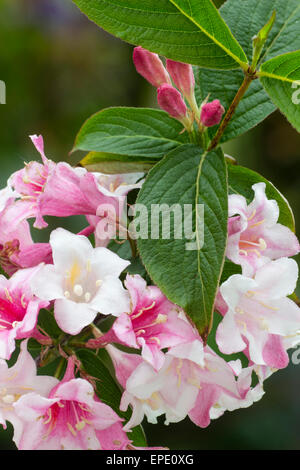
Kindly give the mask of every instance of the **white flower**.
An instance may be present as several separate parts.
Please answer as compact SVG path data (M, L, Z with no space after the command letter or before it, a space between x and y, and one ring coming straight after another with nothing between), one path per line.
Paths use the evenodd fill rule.
M67 333L74 335L79 333L83 328L92 322L98 313L118 315L129 310L129 297L118 276L130 263L122 259L118 255L103 247L94 248L86 237L79 235L75 235L62 228L58 228L51 233L50 240L53 256L53 265L44 265L32 281L32 289L36 296L44 300L55 300L54 313L56 320L61 329Z

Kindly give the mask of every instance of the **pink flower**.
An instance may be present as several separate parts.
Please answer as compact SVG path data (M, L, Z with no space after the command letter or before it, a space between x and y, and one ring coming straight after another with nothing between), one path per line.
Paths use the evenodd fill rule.
M145 416L150 423L156 423L159 416L166 415L166 423L182 421L187 415L196 424L202 427L208 426L211 418L217 417L214 410L222 410L222 415L226 409L250 406L258 396L253 393L249 393L251 384L249 380L250 373L241 375L241 379L236 380L236 373L231 366L211 350L208 346L204 347L200 337L195 333L194 340L171 348L166 354L166 359L162 368L158 372L148 363L143 361L141 357L122 352L108 345L107 349L112 358L115 368L117 377L124 389L120 409L125 411L130 404L133 410L130 421L125 425L124 430L129 430L141 423Z
M40 300L31 293L30 282L34 275L39 271L39 267L36 268L25 269L17 271L8 281L4 276L0 276L0 357L4 359L9 359L15 348L15 340L34 336L39 312L41 308L46 308L50 302Z
M7 216L7 212L14 208L14 200L10 200L5 209L0 214L0 264L4 271L11 275L21 268L25 268L37 266L40 262L52 262L51 248L48 243L34 243L31 236L30 227L27 220L22 220L16 224L10 221L10 216Z
M137 72L145 78L150 83L157 88L164 83L168 83L171 84L171 81L167 71L164 66L158 55L147 50L140 46L134 48L133 55L133 61L136 68Z
M11 221L15 221L19 222L21 220L34 217L36 219L34 226L38 228L43 228L47 226L47 224L43 219L40 209L40 198L44 191L48 179L55 167L55 163L47 159L44 153L43 137L34 135L36 136L31 136L31 139L42 158L42 163L40 163L33 161L25 165L25 168L16 172L10 177L9 182L10 186L14 189L20 198L9 210L8 217Z
M133 348L142 349L142 357L151 364L157 370L161 368L164 362L165 356L162 350L189 341L194 337L194 333L190 325L187 321L180 318L178 307L169 301L156 286L148 286L142 277L138 275L131 276L127 275L125 285L129 292L131 309L129 313L124 312L117 318L110 331L97 339L91 340L87 343L88 347L97 348L108 343L114 342L122 344Z
M27 350L27 339L21 343L21 351L15 364L9 368L6 361L0 359L0 423L6 430L6 421L10 422L14 427L14 440L18 439L22 431L22 423L15 412L14 404L24 395L29 393L36 392L42 395L47 396L50 391L58 382L54 377L40 375L38 377L35 362L30 354Z
M15 405L15 410L20 420L24 423L22 432L16 442L19 450L100 450L115 440L115 448L120 448L122 442L119 443L115 425L123 420L108 406L100 402L94 393L92 385L86 379L75 378L73 360L69 359L68 366L63 380L51 390L47 398L35 393L30 393L22 397ZM104 442L102 447L102 438Z
M220 123L225 110L218 99L208 103L204 103L201 108L201 112L200 119L201 123L206 127L211 127L216 125Z
M88 239L81 235L76 235L59 227L50 234L50 241L53 257L53 265L48 264L41 267L38 273L31 281L32 290L41 300L54 300L54 314L57 322L61 329L67 333L75 335L92 322L98 313L118 315L129 309L129 301L128 296L118 276L130 263L122 259L118 255L103 247L94 248Z
M299 329L300 321L300 309L294 302L287 297L294 292L298 276L298 265L293 259L282 258L275 261L271 261L259 269L253 279L240 275L232 275L220 288L220 292L227 307L224 317L217 330L216 338L220 351L226 354L242 351L246 351L250 359L254 364L267 366L279 369L287 366L289 361L283 341L285 337L296 334Z
M255 194L253 201L248 205L246 199L240 195L229 195L229 202L228 242L227 251L227 257L233 262L242 266L243 272L247 276L251 276L255 273L257 269L270 260L296 255L300 250L300 246L297 238L293 232L288 228L278 223L279 209L277 202L274 200L268 200L265 193L266 186L265 183L257 183L251 187Z

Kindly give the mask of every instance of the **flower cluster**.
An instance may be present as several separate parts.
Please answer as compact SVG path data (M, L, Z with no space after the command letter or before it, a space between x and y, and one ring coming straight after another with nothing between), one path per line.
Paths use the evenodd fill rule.
M292 231L279 223L279 208L276 201L267 199L265 182L253 185L254 198L250 205L242 195L229 195L229 208L227 258L243 272L232 275L220 286L215 307L220 316L215 338L218 350L205 343L186 313L166 297L157 286L148 284L141 275L127 272L130 262L109 249L109 240L113 238L112 217L119 233L126 228L126 194L143 184L143 174L119 175L106 175L71 166L64 162L56 163L46 157L42 136L31 136L32 141L41 157L41 162L33 161L10 177L5 188L0 193L0 264L4 274L0 276L0 420L4 429L9 421L14 427L14 441L20 450L65 449L122 450L135 449L131 433L145 419L154 424L159 416L164 416L166 424L179 422L187 417L198 426L204 428L227 411L248 407L262 397L264 380L275 371L288 365L288 349L297 344L300 327L300 308L288 297L294 292L298 276L298 266L291 257L300 252L299 242ZM219 102L203 103L199 111L194 96L194 78L191 66L168 60L165 68L158 56L139 47L134 50L134 61L138 71L157 87L159 105L187 127L195 118L204 128L219 123L223 112ZM122 392L118 409L101 401L101 378L90 376L76 353L78 345L88 353L103 348L110 357ZM34 243L30 226L40 229L47 227L46 216L63 218L76 215L85 216L86 225L77 235L60 227L52 231L48 243ZM45 309L59 331L57 337L45 331L40 322L40 312ZM38 374L38 367L54 360L60 360L54 377ZM40 344L40 354L36 357L30 347L32 341ZM240 352L240 358L233 361L225 357ZM20 350L13 367L7 363ZM184 98L191 107L194 116L188 113ZM107 328L101 331L103 321Z
M299 342L299 334L300 308L288 297L294 293L298 277L298 264L290 257L299 253L300 247L297 237L290 229L278 223L279 209L277 202L266 197L266 183L256 183L252 187L255 196L249 205L243 196L234 194L229 196L229 212L227 258L236 264L241 266L242 274L232 275L221 285L217 300L216 307L223 317L217 329L216 338L220 351L226 354L242 352L248 357L251 364L277 369L286 367L289 361L287 350Z

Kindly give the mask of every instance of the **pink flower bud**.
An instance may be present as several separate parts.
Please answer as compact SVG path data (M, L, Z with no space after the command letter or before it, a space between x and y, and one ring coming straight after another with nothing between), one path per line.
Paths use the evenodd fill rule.
M157 98L158 96L158 103L160 107L173 117L179 120L185 119L187 112L187 108L185 103L180 92L171 85L167 84L162 84L158 89Z
M173 80L176 87L182 92L185 97L190 97L194 90L195 80L192 66L188 64L183 63L174 61L170 59L167 59L166 66L168 72Z
M210 127L219 124L225 111L224 107L223 107L218 99L214 100L214 101L207 103L202 106L201 113L201 123L206 127Z
M139 46L134 48L133 55L133 61L136 68L137 72L141 75L154 86L158 88L158 87L164 83L172 84L168 73L158 55L142 48L143 47Z

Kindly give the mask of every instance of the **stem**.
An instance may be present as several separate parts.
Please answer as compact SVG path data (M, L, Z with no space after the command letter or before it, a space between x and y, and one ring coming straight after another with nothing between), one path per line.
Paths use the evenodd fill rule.
M212 140L207 150L210 151L217 147L219 143L221 138L225 131L240 102L248 89L252 81L257 78L256 73L249 68L245 75L244 80L236 95L229 108L216 134Z
M132 239L128 233L128 239L130 246L132 254L132 257L135 258L137 257L137 248L135 240Z
M65 362L65 360L66 359L62 358L61 359L56 370L54 374L54 378L55 377L58 379L60 379L61 374L63 370Z

